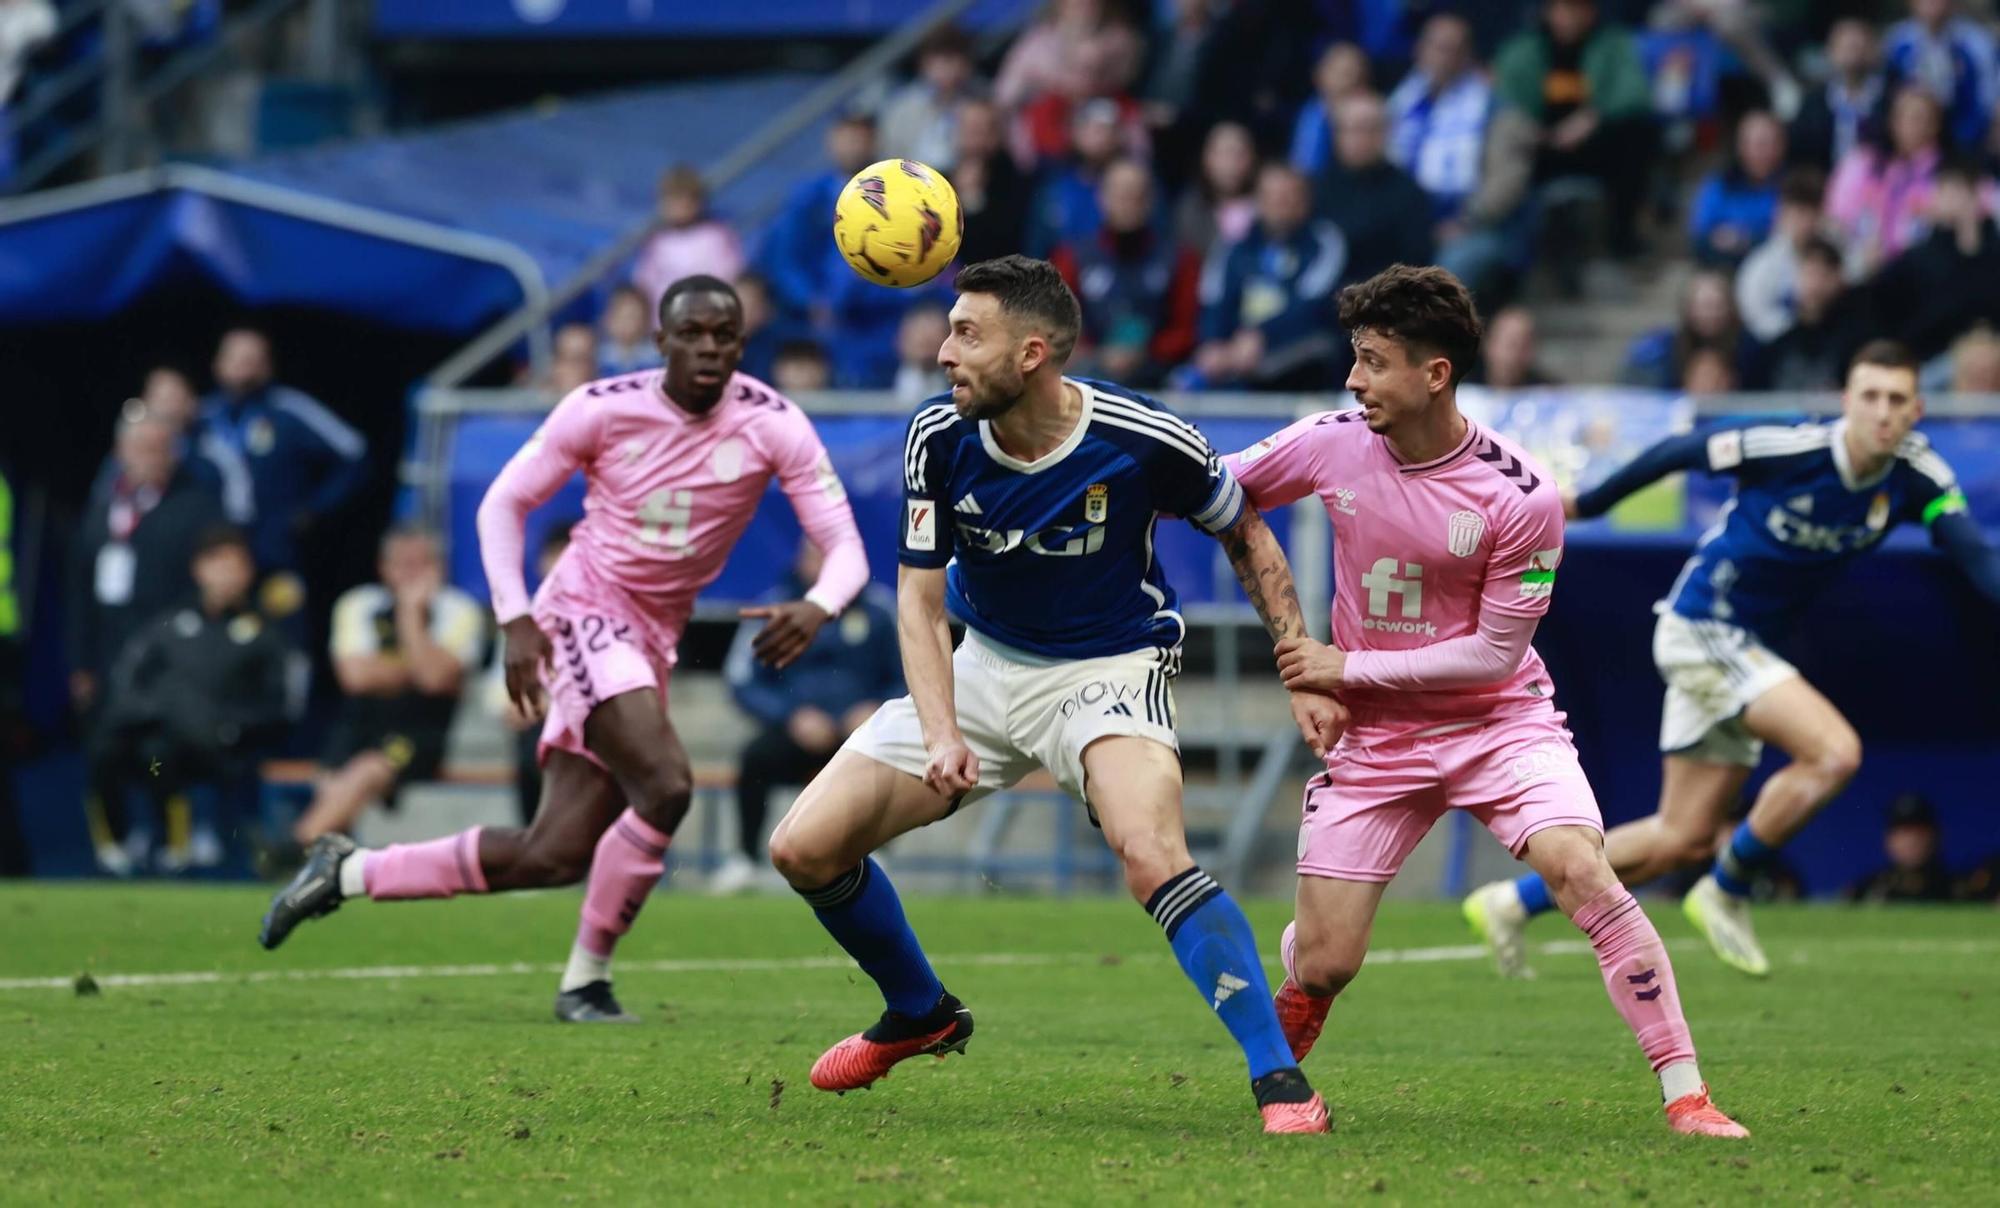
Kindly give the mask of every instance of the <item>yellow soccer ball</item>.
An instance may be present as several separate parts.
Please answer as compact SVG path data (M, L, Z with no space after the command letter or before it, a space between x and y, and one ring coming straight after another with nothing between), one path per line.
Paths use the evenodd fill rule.
M963 234L963 216L956 193L944 176L929 166L911 159L892 159L875 163L857 173L840 192L835 208L834 237L841 254L856 273L871 283L907 289L930 281L947 267L959 250Z

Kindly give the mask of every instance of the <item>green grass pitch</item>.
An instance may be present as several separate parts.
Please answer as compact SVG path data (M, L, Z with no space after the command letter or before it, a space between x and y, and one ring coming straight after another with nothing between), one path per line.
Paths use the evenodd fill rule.
M908 1063L871 1091L838 1097L811 1090L805 1075L821 1048L872 1020L880 1001L795 900L658 896L622 951L621 993L640 1027L563 1027L550 1019L554 963L567 951L578 899L569 892L407 905L352 904L266 955L253 942L264 890L32 885L0 892L0 1202L437 1202L1177 1203L1700 1202L1995 1201L2000 1189L2000 917L1989 911L1792 909L1759 916L1777 973L1761 984L1731 973L1695 944L1670 903L1647 903L1670 940L1704 1068L1721 1102L1756 1134L1738 1144L1680 1137L1666 1130L1652 1077L1604 995L1593 960L1574 951L1539 956L1539 980L1505 985L1458 949L1469 941L1450 906L1391 906L1377 925L1375 948L1434 958L1374 963L1343 999L1307 1069L1334 1109L1334 1137L1262 1137L1237 1053L1137 906L1115 900L913 899L908 909L948 984L975 1010L979 1028L966 1057ZM1289 910L1263 901L1251 913L1268 952ZM172 982L121 983L116 974L197 973ZM87 970L101 990L80 995L69 981ZM1558 919L1533 938L1574 939ZM396 976L344 972L395 965Z

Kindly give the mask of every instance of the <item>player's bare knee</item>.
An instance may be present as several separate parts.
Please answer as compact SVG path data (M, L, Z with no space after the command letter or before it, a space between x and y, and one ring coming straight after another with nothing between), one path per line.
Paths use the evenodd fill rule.
M1541 871L1546 884L1559 903L1578 905L1615 883L1617 878L1601 848L1593 844L1578 842L1565 844L1545 862Z
M666 764L652 771L640 791L632 796L631 805L644 821L664 833L672 834L690 809L692 800L692 778L686 768L672 764Z
M1114 851L1122 866L1130 893L1142 904L1148 901L1154 892L1174 876L1190 867L1193 862L1183 842L1174 837L1147 834L1123 839L1114 845Z
M1302 948L1294 953L1293 976L1302 989L1311 997L1328 997L1339 994L1357 977L1363 962L1363 953L1330 946L1318 949Z
M1817 772L1834 786L1845 784L1856 775L1861 765L1862 751L1860 739L1852 730L1828 737L1812 757L1811 762Z
M843 865L837 856L800 841L788 828L781 828L770 840L768 852L772 865L792 888L803 890L817 889L829 883L852 865Z
M1711 832L1689 831L1666 831L1660 837L1662 851L1661 872L1701 865L1714 858L1716 846L1715 835Z

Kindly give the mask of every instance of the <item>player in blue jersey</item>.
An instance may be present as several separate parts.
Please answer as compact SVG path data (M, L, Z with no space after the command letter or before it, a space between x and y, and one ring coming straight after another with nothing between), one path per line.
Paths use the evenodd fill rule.
M1013 255L964 269L939 360L953 389L915 412L906 436L898 595L899 638L910 696L883 705L801 795L770 841L772 861L836 940L879 985L887 1006L877 1024L827 1050L810 1074L815 1087L840 1092L869 1085L902 1059L963 1051L973 1017L935 976L873 851L1045 766L1066 791L1084 800L1122 865L1129 889L1163 928L1184 970L1243 1049L1266 1132L1328 1132L1329 1114L1294 1062L1277 1020L1254 939L1240 908L1191 858L1185 836L1172 692L1185 626L1152 552L1157 516L1178 515L1219 538L1273 638L1305 632L1289 570L1275 538L1200 431L1149 399L1109 384L1062 376L1081 321L1075 298L1049 263ZM1293 694L1293 714L1316 750L1332 744L1339 709L1327 697ZM966 624L965 642L951 650L948 616Z
M1946 462L1912 429L1923 414L1915 358L1899 344L1876 340L1857 353L1844 387L1841 419L1832 423L1737 427L1663 440L1588 492L1564 502L1572 517L1594 517L1670 471L1697 470L1734 477L1736 492L1659 605L1653 657L1667 685L1662 724L1663 785L1657 814L1611 830L1606 851L1621 880L1634 884L1714 859L1682 904L1687 915L1725 963L1751 975L1767 975L1770 966L1750 924L1747 892L1758 866L1801 829L1854 775L1860 762L1860 739L1838 709L1771 648L1852 559L1875 547L1898 522L1921 522L1987 598L2000 605L2000 552L1988 544ZM1527 919L1552 908L1546 885L1534 875L1486 885L1465 900L1466 916L1487 940L1504 975L1527 976L1522 933ZM1792 760L1764 783L1748 815L1718 855L1715 837L1768 741Z

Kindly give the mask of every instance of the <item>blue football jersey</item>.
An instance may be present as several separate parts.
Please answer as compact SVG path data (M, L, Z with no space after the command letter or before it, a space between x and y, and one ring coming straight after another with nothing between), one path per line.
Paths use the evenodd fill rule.
M1703 536L1664 602L1676 613L1690 618L1719 620L1746 628L1768 641L1778 639L1850 560L1878 544L1893 526L1906 520L1929 524L1945 511L1963 510L1964 498L1947 463L1915 432L1904 439L1886 468L1866 480L1854 476L1844 438L1844 422L1733 428L1706 434L1694 467L1735 477L1736 491L1716 522Z
M905 441L905 508L899 543L900 562L914 568L947 568L948 611L973 630L1007 647L1050 658L1078 659L1179 645L1186 631L1173 592L1153 555L1153 531L1159 515L1181 516L1211 534L1234 526L1244 507L1242 490L1198 429L1149 398L1102 381L1067 379L1083 393L1083 407L1076 428L1059 447L1030 464L1002 451L987 422L960 419L947 395L923 404L912 417Z

